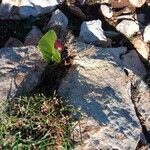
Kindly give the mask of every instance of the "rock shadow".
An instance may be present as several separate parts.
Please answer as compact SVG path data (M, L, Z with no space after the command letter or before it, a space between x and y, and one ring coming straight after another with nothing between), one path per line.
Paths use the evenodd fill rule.
M138 122L133 118L132 113L130 110L130 108L126 102L126 99L120 97L119 89L117 92L111 85L109 87L109 83L105 83L107 84L105 86L97 85L99 83L93 84L90 80L90 79L83 75L79 74L79 72L75 69L75 65L74 67L71 71L72 73L72 77L68 78L66 85L62 84L65 85L59 89L60 96L62 96L66 98L70 104L78 108L80 108L81 112L85 113L88 117L91 117L97 121L100 125L105 126L112 123L113 124L111 121L114 120L116 124L120 125L120 129L122 133L125 130L124 125L120 122L117 120L120 118L124 118L125 122L127 122L136 128L140 127L139 126ZM78 80L76 79L80 79L80 81ZM126 107L128 108L126 111Z

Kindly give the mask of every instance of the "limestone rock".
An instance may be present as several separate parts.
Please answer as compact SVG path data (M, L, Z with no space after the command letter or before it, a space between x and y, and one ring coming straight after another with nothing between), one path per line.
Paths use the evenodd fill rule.
M150 42L150 23L149 25L145 27L143 36L144 38L144 42L148 42L146 43Z
M62 30L67 30L68 24L68 20L66 16L58 9L56 10L52 13L52 16L49 22L48 23L48 27L59 26L61 26Z
M14 98L12 97L20 95L22 94L29 93L38 83L40 77L47 63L42 61L42 56L40 52L34 47L23 47L15 48L11 47L13 48L1 48L0 51L0 63L1 61L0 70L0 94L1 100L4 100Z
M148 60L150 50L149 46L141 39L139 37L135 37L137 38L134 38L132 42L137 51L141 56L141 58L146 60L147 62Z
M43 14L52 12L56 7L59 3L63 2L63 0L58 0L60 1L54 0L2 0L2 3L0 5L0 18L3 19L16 19L27 18L33 16L35 17L36 16Z
M42 33L37 27L33 26L31 31L29 32L25 38L24 44L25 46L32 45L36 46L38 43L38 42L42 36L43 34Z
M146 71L143 63L142 63L135 50L130 50L127 54L127 49L126 47L110 48L105 48L95 47L91 45L88 45L84 43L80 42L76 42L74 45L74 50L75 48L81 57L87 56L85 57L92 58L96 58L103 59L104 56L109 54L109 60L111 60L117 62L121 66L123 66L123 69L127 69L130 76L133 76L133 74L142 78L146 75ZM101 52L102 54L99 53Z
M64 15L66 14L64 14L58 9L56 10L52 13L52 16L46 27L46 28L50 29L54 29L56 32L59 38L62 40L64 39L63 37L65 33L66 31L67 33L68 23L68 18Z
M74 150L83 149L81 150L94 149L118 149L122 150L131 149L136 149L136 147L141 138L142 132L141 126L134 109L134 106L131 99L131 82L130 77L127 76L123 70L124 64L119 56L127 50L124 48L107 49L97 48L86 49L85 44L79 51L78 57L76 57L74 61L74 65L70 68L69 72L63 80L58 90L60 96L61 96L69 101L69 103L79 108L86 114L86 118L80 121L80 125L75 128L76 132L77 131L76 135L80 135L80 139L75 139L75 141L81 141L82 137L82 145L76 145ZM90 55L88 57L88 50Z
M26 18L32 16L37 16L41 14L47 13L53 11L58 4L57 0L22 0L20 4L20 6L19 13L22 18Z
M23 46L23 43L19 40L13 37L10 37L6 43L5 43L4 47L19 47Z
M145 0L129 0L130 4L134 6L135 7L140 7L147 1Z
M111 18L113 16L113 12L111 8L109 6L102 4L100 7L102 14L107 18Z
M109 44L108 41L105 35L104 36L104 32L102 28L102 22L99 20L95 20L91 21L84 21L81 26L79 38L84 42L90 44L92 43L93 44L105 46L107 47L110 46L110 42Z
M116 29L128 37L128 38L132 36L137 32L139 31L139 26L137 22L130 20L124 20L120 22L116 27Z
M17 6L18 8L20 0L2 0L2 2L0 4L0 18L3 19L8 19L10 15L13 15L11 14L12 12L11 13L13 6Z

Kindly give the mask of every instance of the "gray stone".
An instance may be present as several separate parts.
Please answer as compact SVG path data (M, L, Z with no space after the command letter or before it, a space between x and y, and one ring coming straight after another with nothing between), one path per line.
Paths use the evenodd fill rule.
M48 26L49 28L55 26L61 26L62 30L67 30L68 24L68 20L66 16L58 9L56 10L52 13L52 16L49 22L48 21Z
M112 7L106 6L108 5L101 4L100 8L103 15L107 18L111 18L113 16L113 12L111 8Z
M138 23L132 20L124 20L120 22L116 27L116 29L128 37L128 38L132 36L139 31L139 27Z
M109 44L108 41L105 35L104 36L104 32L102 28L102 22L99 20L94 20L92 21L84 21L81 26L80 33L79 37L81 40L82 41L89 44L93 44L105 46L107 47L110 46L110 42Z
M38 42L42 36L43 34L42 33L37 27L33 26L31 31L29 32L25 38L24 45L26 46L31 45L35 45L35 47L38 43Z
M130 4L134 6L135 7L140 7L147 1L145 0L129 0Z
M118 150L136 149L137 145L141 138L141 135L143 135L140 123L136 115L135 111L134 106L131 99L131 78L138 75L138 73L146 70L143 68L139 68L142 70L136 72L136 68L132 77L125 74L124 69L129 66L124 66L124 61L119 57L126 52L126 48L112 48L106 49L95 47L88 47L84 44L80 43L77 43L75 48L80 47L78 56L75 59L73 65L66 76L63 80L58 90L60 96L61 96L69 101L69 103L75 106L81 110L87 117L79 122L79 126L74 127L76 132L74 136L76 138L75 141L82 141L82 145L76 145L75 148L76 150L80 149L84 150L91 149L120 149ZM142 76L146 73L144 72L141 75ZM76 137L80 134L80 138Z
M0 51L0 63L1 61L0 70L0 94L1 100L11 99L12 98L19 95L29 93L38 83L41 75L44 70L44 69L47 64L46 62L43 62L41 53L34 47L32 46L28 47L10 48L1 48Z
M95 58L104 59L104 56L107 56L107 59L114 61L118 61L116 62L120 64L119 65L123 67L123 69L126 69L130 75L131 76L133 76L133 74L137 74L136 75L141 77L142 78L146 75L146 71L144 65L139 58L138 55L135 50L130 50L127 54L127 49L126 47L110 48L103 48L97 47L80 42L76 42L74 45L74 46L77 51L82 57L85 56L89 58Z
M32 16L37 16L41 14L48 13L52 12L58 4L57 0L22 0L20 4L19 14L22 18L26 18Z
M3 19L8 19L10 16L12 12L11 11L13 7L13 6L17 6L18 8L20 0L2 0L1 4L0 5L0 18Z
M134 38L133 38L132 42L138 53L140 54L141 58L145 60L146 61L148 61L150 49L148 45L147 46L147 42L146 44L140 37L136 37Z
M148 42L146 43L150 42L150 24L145 27L143 36L144 38L144 42Z
M36 17L36 16L51 12L55 9L58 4L63 2L63 0L31 0L2 0L2 3L0 5L0 18L3 19L16 19L27 18L32 16Z
M46 27L48 29L54 29L56 32L59 38L63 41L65 33L67 32L68 24L68 18L58 9L56 10L52 13L52 16Z
M5 43L4 47L19 47L23 46L23 43L19 40L13 37L10 37L6 43Z
M137 52L134 50L130 50L129 52L121 57L122 58L123 66L124 64L124 69L127 69L128 73L128 76L135 76L131 78L133 79L132 80L134 79L135 80L137 79L136 76L133 75L135 74L139 77L143 78L146 74L146 71L144 65L139 58Z

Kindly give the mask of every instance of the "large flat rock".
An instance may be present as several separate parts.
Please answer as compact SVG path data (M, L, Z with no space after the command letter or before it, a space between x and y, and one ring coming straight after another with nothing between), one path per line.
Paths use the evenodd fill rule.
M58 90L60 96L66 99L73 105L80 109L87 116L82 120L81 120L78 126L76 126L74 134L75 141L82 141L82 144L74 146L76 150L81 149L79 150L108 149L120 149L125 150L129 149L133 150L136 149L138 143L141 139L144 141L143 135L141 127L139 120L136 115L135 111L134 106L131 99L131 75L138 76L139 72L142 77L146 73L143 65L140 66L140 70L129 71L129 75L125 74L124 68L129 68L128 70L132 69L132 61L128 64L123 61L120 56L121 54L125 53L126 49L124 48L114 48L108 49L96 48L94 51L94 48L86 48L80 46L80 51L78 55L75 59L73 65L66 76L63 80ZM136 54L135 57L139 57ZM81 43L75 45L81 44Z
M32 46L28 47L10 48L1 48L0 51L0 63L1 61L0 70L0 98L3 100L9 99L22 94L29 93L38 83L41 75L44 70L44 69L47 64L47 63L42 61L42 57L41 53L34 47Z

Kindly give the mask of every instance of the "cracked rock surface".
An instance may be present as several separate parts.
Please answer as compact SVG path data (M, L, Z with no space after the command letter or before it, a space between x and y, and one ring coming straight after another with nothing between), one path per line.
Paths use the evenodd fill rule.
M15 96L21 95L27 93L28 93L36 86L37 86L39 79L47 63L43 62L41 53L34 47L32 46L26 46L28 47L5 48L1 48L0 51L0 63L1 61L0 70L0 96L1 100L4 100L13 98Z
M124 71L125 66L123 62L119 56L127 50L124 48L109 48L105 49L99 48L94 49L94 48L88 48L80 49L80 53L75 59L73 65L66 76L63 80L58 90L60 95L64 98L68 100L73 105L81 109L86 116L86 118L80 121L80 128L77 126L73 137L76 139L76 142L81 140L80 134L86 138L82 138L82 144L77 144L75 148L76 150L81 149L85 150L90 149L124 149L122 150L131 149L136 149L137 145L140 140L144 142L144 137L142 132L142 128L138 118L135 112L134 105L131 99L131 79L135 77L137 72L132 72L132 76L127 76ZM141 66L140 71L142 77L145 73L144 70ZM90 57L88 54L89 49L90 49ZM133 56L139 59L137 55ZM118 53L118 55L115 54Z

